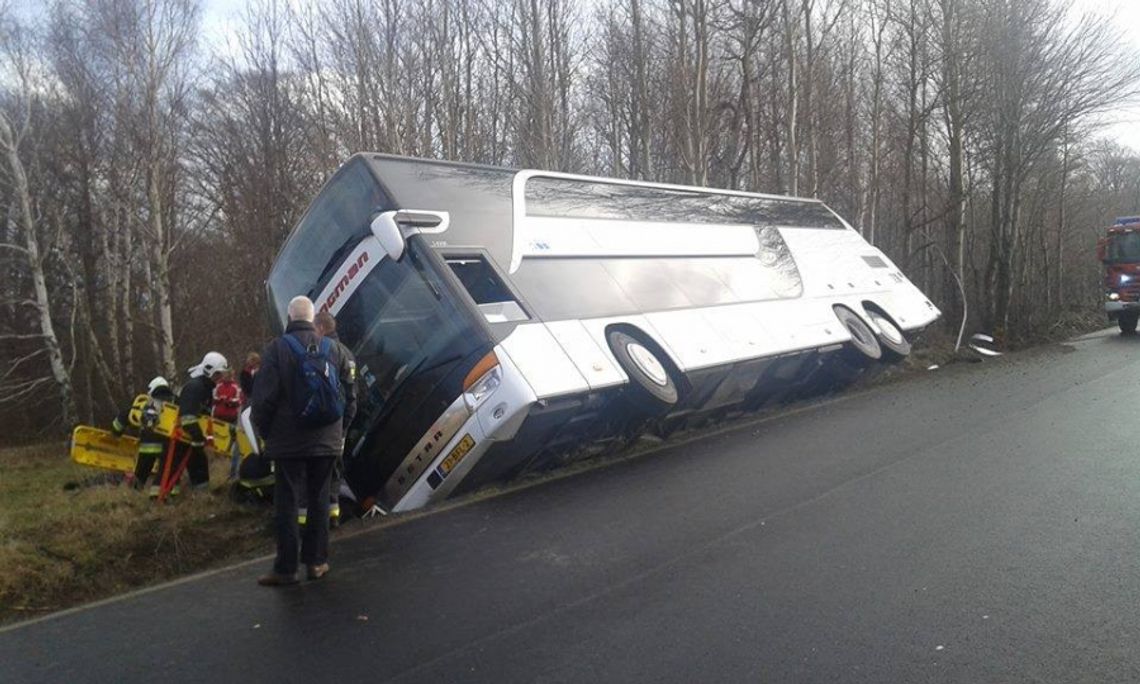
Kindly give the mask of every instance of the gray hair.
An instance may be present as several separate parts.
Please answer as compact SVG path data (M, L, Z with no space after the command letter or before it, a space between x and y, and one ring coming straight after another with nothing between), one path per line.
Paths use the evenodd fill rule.
M307 296L296 296L288 303L288 317L290 321L302 321L313 322L315 313L313 303Z

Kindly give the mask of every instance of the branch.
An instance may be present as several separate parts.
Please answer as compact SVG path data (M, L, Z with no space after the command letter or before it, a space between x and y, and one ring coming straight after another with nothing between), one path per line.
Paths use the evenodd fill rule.
M73 374L79 356L79 352L76 343L76 338L75 334L77 314L80 303L79 288L73 273L72 275L72 308L70 318L70 328L69 332L72 357L69 364L69 376ZM69 272L71 267L68 267Z
M5 394L0 400L0 405L13 403L33 393L42 385L46 383L50 383L54 381L52 377L42 377L37 379L21 383L4 386L0 386L0 392Z
M8 370L3 376L0 376L0 381L7 380L18 367L27 362L40 355L47 353L47 348L41 348L14 360Z
M0 249L8 249L22 253L26 256L30 256L29 250L25 247L11 243L0 243Z
M206 217L201 221L197 227L191 228L185 228L180 231L178 236L172 243L166 253L168 257L173 255L182 245L187 238L196 237L206 230L214 219L221 209L221 203L215 203L215 205Z

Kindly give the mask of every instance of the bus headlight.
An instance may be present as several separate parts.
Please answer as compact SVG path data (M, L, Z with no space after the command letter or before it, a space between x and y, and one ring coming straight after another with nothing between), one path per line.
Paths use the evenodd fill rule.
M1107 296L1110 301L1116 301L1120 299L1120 295L1118 293L1114 292L1109 292L1111 293L1107 293Z
M1119 283L1123 285L1131 281L1134 278L1128 274L1121 274L1119 277Z
M469 409L473 411L487 399L492 394L496 391L501 384L501 368L497 366L481 377L464 393L465 401Z
M501 385L502 378L501 369L496 355L492 351L483 357L468 374L464 381L464 400L469 410L473 411Z

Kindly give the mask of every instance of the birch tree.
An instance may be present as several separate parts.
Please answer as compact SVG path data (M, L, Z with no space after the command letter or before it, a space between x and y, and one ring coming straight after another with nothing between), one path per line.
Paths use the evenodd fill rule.
M0 105L0 158L3 162L1 179L6 185L12 203L7 209L9 228L5 237L11 240L0 243L0 248L15 252L22 257L29 276L31 287L30 297L17 302L34 311L36 331L25 335L10 333L14 337L37 341L43 346L9 362L0 382L4 382L4 402L20 401L52 382L58 394L59 419L68 427L77 416L70 365L64 357L64 351L53 320L54 300L49 290L45 269L55 238L32 194L25 159L34 157L34 110L37 106L36 91L46 86L34 73L36 60L34 38L27 29L0 11L0 73L14 81L17 86L10 92L11 100ZM42 355L47 357L50 374L13 382L10 377L24 364Z

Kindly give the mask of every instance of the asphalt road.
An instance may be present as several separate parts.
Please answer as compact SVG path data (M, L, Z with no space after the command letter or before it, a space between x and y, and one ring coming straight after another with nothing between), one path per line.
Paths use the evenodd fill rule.
M593 471L338 540L328 580L275 591L254 585L269 563L262 560L0 631L0 681L276 681L695 682L702 681L891 682L1140 682L1140 455L1136 454L1140 340L1103 332L1071 343L979 364L958 365L691 441Z

